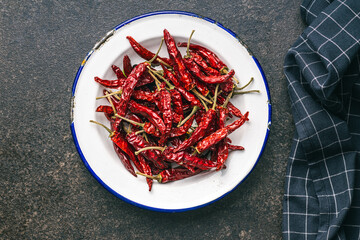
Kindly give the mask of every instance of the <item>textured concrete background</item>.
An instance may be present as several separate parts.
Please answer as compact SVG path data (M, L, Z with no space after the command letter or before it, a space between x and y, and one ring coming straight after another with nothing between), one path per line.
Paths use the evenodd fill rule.
M0 82L1 86L0 125L1 142L0 149L0 239L120 239L183 239L187 238L206 239L281 239L282 196L287 157L290 151L290 144L294 128L291 115L285 80L282 70L284 55L304 28L299 15L300 0L272 0L210 1L191 0L187 1L82 1L12 1L0 0ZM255 170L235 191L213 204L195 211L174 214L153 212L137 208L115 197L100 185L85 168L74 146L69 126L71 90L76 71L86 54L105 33L121 22L140 14L152 11L169 9L190 11L215 19L238 34L249 47L261 63L267 77L272 97L273 118L270 137L265 151Z

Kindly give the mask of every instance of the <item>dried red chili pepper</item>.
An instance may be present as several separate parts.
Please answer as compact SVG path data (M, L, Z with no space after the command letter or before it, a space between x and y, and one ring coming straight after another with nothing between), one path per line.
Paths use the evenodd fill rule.
M196 148L197 152L201 153L210 147L216 144L227 137L228 135L241 126L248 120L248 112L246 112L243 117L237 120L231 124L225 127L220 129L198 142L195 148Z
M110 121L112 116L114 115L114 114L113 110L111 106L101 105L97 107L96 112L103 112L108 120Z
M158 101L159 105L158 106L159 109L162 113L162 118L165 125L165 128L164 135L167 135L170 131L172 127L172 121L173 117L171 104L172 102L171 93L165 89L163 85L162 84L160 91L157 92L156 97Z
M145 63L141 63L136 66L128 77L123 87L123 90L120 99L119 103L116 108L117 112L120 116L125 116L125 115L129 101L133 93L135 87L141 76L145 71L149 65L147 62L143 62Z
M109 128L102 124L95 121L90 120L90 122L97 124L103 127L108 131L110 135L109 136L111 140L118 148L115 148L116 151L120 159L125 167L130 173L136 177L135 171L132 165L130 160L134 160L135 156L133 151L125 140L120 132L116 132L109 129Z
M189 91L193 88L194 88L195 84L193 79L191 75L186 68L185 63L184 65L183 59L179 50L177 49L175 41L168 31L164 28L164 38L168 51L171 61L174 62L173 67L174 67L174 71L177 72L180 78L180 82L183 84L185 89Z
M168 168L168 164L162 161L161 156L161 152L158 150L151 149L140 152L144 157L153 163L156 167L160 169L164 169ZM126 140L136 149L134 150L139 150L144 148L146 147L150 147L150 144L141 136L133 132L126 135Z
M215 53L204 47L199 45L194 44L190 44L189 47L192 50L199 54L204 58L207 60L211 67L221 71L224 69L228 69L225 63L223 63L220 59ZM184 42L182 43L178 43L178 46L181 47L187 47L188 44Z
M118 79L125 79L126 77L122 71L118 66L114 65L112 65L112 69L113 71L116 75Z
M198 169L194 171L196 172L193 172L185 168L173 168L171 169L167 169L162 171L157 175L153 176L149 176L144 174L137 173L140 175L142 175L146 177L151 178L158 181L160 183L165 183L179 180L187 178L198 174L204 170Z
M192 125L194 119L196 115L194 115L181 126L177 128L173 128L170 132L170 136L171 138L178 137L185 134L189 129Z
M133 68L131 62L131 61L128 55L124 55L123 60L123 69L126 76L129 76Z
M150 102L154 102L155 100L155 95L157 95L153 92L148 91L144 90L139 90L135 89L133 93L132 98L138 100L142 100Z
M181 94L175 89L171 89L170 92L172 101L172 105L174 113L175 113L181 118L183 118L184 114L183 110L183 106Z
M147 162L143 155L139 154L137 157L138 161L142 168L142 172L140 169L139 171L145 174L152 176L152 172L151 168ZM149 191L151 191L153 183L153 180L149 178L146 178L147 183L149 188Z
M201 70L199 66L194 62L192 58L186 58L185 57L184 62L186 66L193 75L195 76L194 79L196 86L196 87L200 92L203 96L207 96L207 95L209 92L209 90L204 83L196 79L201 79L202 77L206 77L206 76Z
M209 109L203 116L199 125L188 139L184 141L181 145L174 150L174 152L177 152L182 151L186 149L191 146L198 141L203 138L207 131L210 125L214 120L216 115L216 111L212 109Z
M136 53L141 57L148 61L152 59L152 58L156 55L144 47L139 43L132 37L130 36L125 37L127 38L130 44ZM167 66L171 65L171 61L168 59L157 56L157 57L153 62L154 64L159 63L166 64Z
M230 83L233 76L234 76L235 72L236 71L232 70L231 71L224 75L212 76L204 76L200 79L204 82L210 84L226 83L230 81Z
M105 80L98 77L95 77L94 80L98 83L107 88L111 88L118 89L123 85L126 80L125 78L122 78L114 80Z
M242 146L238 146L229 144L229 146L228 144L229 150L244 150L244 147Z
M228 145L223 139L219 144L218 148L217 149L217 159L216 166L217 164L216 170L218 171L222 169L224 165L226 160L227 160L229 154L229 150Z
M220 72L210 67L202 57L198 54L192 51L190 54L194 62L198 64L203 71L208 75L220 75Z
M161 134L165 134L166 130L166 127L163 120L162 119L156 112L147 107L132 100L129 103L128 107L130 111L136 114L138 114L145 117L146 118L158 128L161 133Z

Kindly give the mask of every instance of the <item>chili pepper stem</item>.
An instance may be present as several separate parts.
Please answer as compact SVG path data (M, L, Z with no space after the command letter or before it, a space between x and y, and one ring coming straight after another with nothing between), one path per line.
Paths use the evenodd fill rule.
M228 95L223 105L221 106L224 108L226 108L227 105L234 92L234 90L232 90Z
M115 116L124 120L134 125L141 126L139 127L144 127L145 125L145 123L140 123L127 118L121 116L117 114L115 114Z
M134 155L137 155L142 152L148 150L160 150L162 152L166 149L166 145L165 147L155 146L148 146L150 147L145 147L141 149L140 149L134 153L136 154Z
M214 98L212 109L215 110L217 100L218 92L219 84L217 84L215 89Z
M220 72L225 74L229 73L227 67L226 69L225 67L221 69ZM235 80L236 84L239 84L239 81L235 76L231 77Z
M136 172L136 174L146 177L151 179L156 180L161 183L162 179L161 175L157 175L153 176L145 174L140 172Z
M146 131L144 130L140 130L134 133L137 135L141 133L144 133Z
M234 92L233 95L238 95L250 93L256 93L254 92L259 93L261 92L258 90L248 90L248 91Z
M115 115L117 113L116 109L110 97L107 97L108 100L111 105L112 108Z
M157 76L161 78L168 86L170 89L174 89L176 87L173 85L166 79L162 76L158 72L153 70L150 68L148 69Z
M252 76L248 83L241 87L236 87L233 89L237 90L241 90L245 88L250 85L250 84L254 79Z
M103 127L108 131L110 135L108 136L111 137L114 135L114 132L103 124L93 120L90 120L91 123L94 123Z
M121 94L122 94L122 88L121 90L114 92L112 92L108 94L98 97L96 97L96 100L103 99L101 98L106 98L114 95Z
M189 120L196 112L199 108L198 106L194 106L191 113L178 124L177 127L180 127L181 126Z
M156 53L153 57L153 58L148 61L146 61L150 64L157 58L162 46L163 42L164 42L164 38L162 38L161 41L160 45Z
M203 105L206 111L208 111L208 108L205 102L200 98L199 99L200 101Z
M187 44L186 54L187 53L185 57L186 58L190 58L191 56L189 50L190 45L190 41L192 37L193 33L194 35L195 30L192 30L191 34L190 34Z
M149 74L152 75L150 76L154 78L157 89L160 90L160 82L159 81L152 72L152 71L150 67L148 67L149 71Z
M209 103L211 104L214 103L205 97L200 93L196 90L194 89L190 90L200 99L200 98L204 100L204 101Z

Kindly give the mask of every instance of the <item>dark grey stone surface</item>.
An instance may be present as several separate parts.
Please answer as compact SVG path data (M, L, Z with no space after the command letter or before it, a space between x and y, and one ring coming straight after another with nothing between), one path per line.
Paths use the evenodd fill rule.
M0 0L0 82L1 86L0 125L1 142L0 149L0 239L189 239L281 239L282 204L283 186L287 159L294 130L285 80L282 70L284 55L304 28L299 15L300 0L280 0L202 1L198 0L184 1L36 1L12 1ZM252 174L234 191L219 201L198 210L174 214L153 212L130 205L117 198L100 185L86 169L75 148L70 131L70 104L71 90L76 71L86 54L105 33L120 23L134 16L152 11L169 9L190 11L215 19L238 34L249 47L261 63L267 77L271 93L273 110L271 132L265 152Z

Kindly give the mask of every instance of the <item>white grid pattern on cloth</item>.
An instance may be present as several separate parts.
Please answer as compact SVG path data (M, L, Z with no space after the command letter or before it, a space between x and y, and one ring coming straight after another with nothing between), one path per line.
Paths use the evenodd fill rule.
M288 87L296 130L288 163L287 172L285 179L285 188L283 212L283 239L360 239L360 145L355 143L360 143L360 63L359 59L360 27L360 0L305 0L301 8L303 17L310 25L293 45L285 59L284 70L288 83Z

